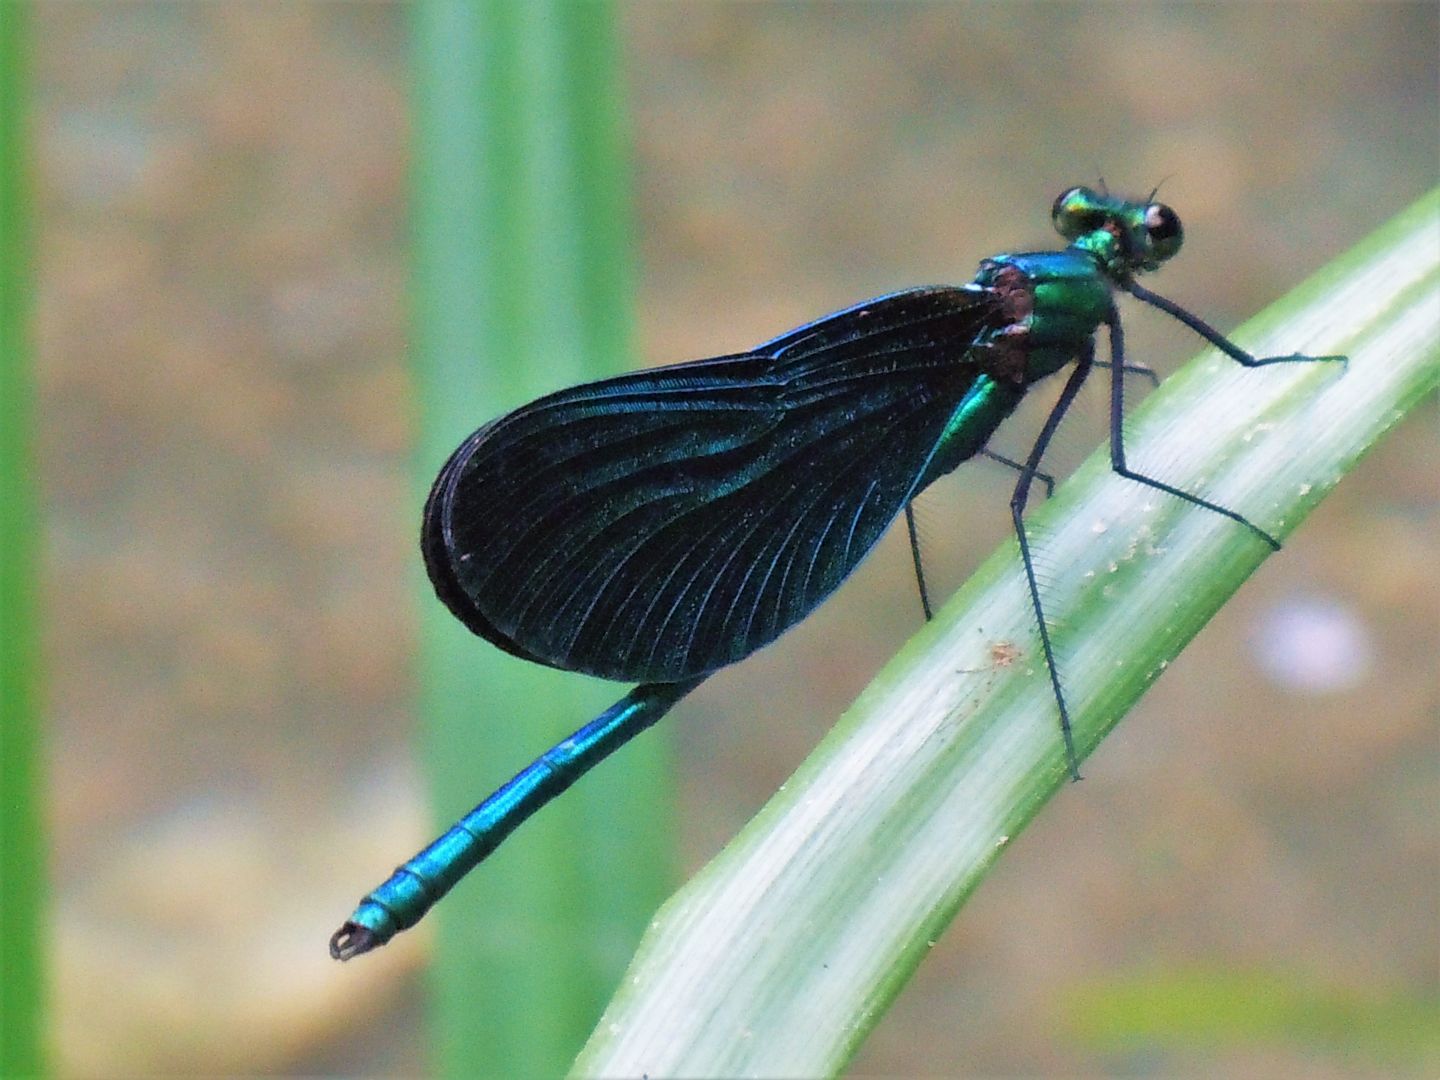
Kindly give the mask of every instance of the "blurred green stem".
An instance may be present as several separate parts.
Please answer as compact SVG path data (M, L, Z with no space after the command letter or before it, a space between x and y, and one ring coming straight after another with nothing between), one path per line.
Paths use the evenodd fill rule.
M617 43L609 4L529 0L525 3L426 0L413 8L415 93L413 326L419 403L418 469L425 488L453 449L480 424L546 391L633 367L627 172ZM538 818L430 915L439 939L434 968L435 1064L448 1075L558 1075L585 1037L670 879L669 793L663 737L651 732ZM424 588L420 693L434 806L445 826L533 757L610 704L617 690L516 660L472 637Z
M1056 718L1013 542L1003 547L879 676L780 792L726 849L662 908L608 1010L573 1068L577 1076L821 1076L839 1073L996 857L1052 796L1068 786ZM1162 386L1127 422L1129 461L1142 469L1153 453L1166 462L1166 480L1241 510L1266 529L1285 537L1379 438L1440 384L1440 192L1434 192L1233 336L1256 355L1347 353L1350 363L1244 369L1210 350ZM1116 477L1103 448L1032 517L1079 752L1086 756L1270 551L1234 523Z
M33 1075L43 1071L44 977L44 856L38 692L36 604L38 523L31 441L33 396L28 331L30 275L27 213L25 35L26 4L0 2L0 861L0 1074L7 1077Z

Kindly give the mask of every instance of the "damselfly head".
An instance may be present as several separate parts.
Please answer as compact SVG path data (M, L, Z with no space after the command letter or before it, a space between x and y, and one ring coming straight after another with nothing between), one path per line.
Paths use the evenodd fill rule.
M1144 201L1130 201L1085 187L1074 187L1059 195L1052 206L1052 217L1055 227L1062 237L1099 258L1111 273L1122 276L1141 270L1153 270L1177 253L1183 241L1183 230L1177 214L1166 205L1153 201L1154 193Z

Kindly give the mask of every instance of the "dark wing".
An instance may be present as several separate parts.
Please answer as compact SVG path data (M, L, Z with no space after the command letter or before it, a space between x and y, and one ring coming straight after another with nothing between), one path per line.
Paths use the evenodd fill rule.
M702 675L749 655L808 614L848 576L908 500L952 413L979 374L964 354L983 332L1004 322L990 294L977 288L933 287L885 296L809 324L748 353L647 370L550 394L482 428L461 445L440 472L426 507L421 541L429 574L441 599L472 630L510 652L551 666L622 680L672 682Z

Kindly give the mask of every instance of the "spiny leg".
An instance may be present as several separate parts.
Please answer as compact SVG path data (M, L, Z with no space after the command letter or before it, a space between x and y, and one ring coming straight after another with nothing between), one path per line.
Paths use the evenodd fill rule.
M1247 528L1275 550L1280 550L1280 541L1236 511L1129 468L1125 456L1123 425L1124 418L1123 379L1118 373L1122 371L1124 350L1123 333L1117 309L1113 305L1105 320L1109 329L1112 362L1110 425L1110 442L1112 469L1116 474L1174 496L1184 501L1224 516ZM1217 347L1233 349L1242 356L1248 356L1225 341L1217 335ZM1255 361L1251 366L1269 361Z
M1042 649L1058 710L1067 764L1073 780L1080 779L1070 720L1047 626L1023 517L1031 485L1038 474L1038 466L1065 413L1073 402L1090 371L1094 352L1093 342L1087 344L1033 445L1011 499L1010 506L1033 609L1036 617Z
M1012 459L983 448L977 454L1015 470L1023 472L1025 465ZM1038 480L1045 486L1045 495L1047 499L1053 495L1054 477L1047 473L1038 471L1034 473L1034 479Z
M1348 363L1348 357L1334 355L1316 356L1293 354L1283 356L1257 357L1240 348L1206 322L1175 303L1131 281L1124 286L1129 293L1138 299L1172 316L1195 332L1232 359L1246 367L1256 367L1279 363L1312 362L1333 362ZM1112 354L1112 362L1120 363L1119 356Z
M1152 369L1143 365L1131 364L1125 364L1122 369L1127 374L1138 375L1148 378L1154 387L1158 387L1160 383L1159 375ZM1094 360L1092 367L1108 369L1112 367L1111 362Z
M926 622L933 620L933 610L925 578L917 524L914 512L914 499L905 504L905 518L919 596ZM1026 467L1021 463L982 447L978 454L1022 473ZM1054 483L1053 475L1038 471L1033 474L1034 479L1040 481L1044 487L1047 500L1053 495Z

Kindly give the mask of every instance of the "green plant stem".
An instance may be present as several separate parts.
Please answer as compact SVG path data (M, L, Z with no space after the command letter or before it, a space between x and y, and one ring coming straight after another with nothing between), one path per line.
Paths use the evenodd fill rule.
M1005 545L875 680L795 775L729 846L661 909L612 1003L574 1067L575 1075L834 1075L847 1062L996 857L1067 780L1056 717L1014 543ZM1286 536L1365 452L1414 405L1440 385L1440 192L1434 192L1235 334L1235 341L1257 354L1348 354L1350 363L1243 369L1211 350L1164 384L1127 423L1129 462L1142 470L1152 454L1166 463L1165 479L1239 510L1278 536ZM1086 756L1271 550L1234 523L1117 477L1103 448L1032 519L1080 754Z
M28 331L30 277L26 185L26 113L24 3L0 3L0 861L0 1069L0 1076L26 1076L43 1072L45 883L36 601L38 522L31 443L33 398Z
M609 4L529 0L525 3L425 1L414 7L414 355L419 402L418 469L424 490L453 449L480 424L543 393L632 367L628 183L616 44ZM508 846L429 916L439 940L432 974L434 1063L443 1075L554 1076L563 1070L595 1021L646 920L670 883L669 815L636 807L664 807L670 799L664 737L651 734L525 829L526 843ZM509 658L472 636L435 600L427 583L422 588L420 694L436 823L447 825L525 763L611 702L615 688Z

